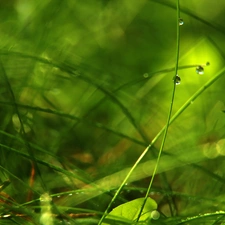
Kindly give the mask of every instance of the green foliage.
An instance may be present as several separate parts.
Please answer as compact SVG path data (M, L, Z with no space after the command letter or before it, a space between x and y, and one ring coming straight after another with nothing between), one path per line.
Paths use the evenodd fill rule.
M101 223L101 218L105 217L104 223L113 224L112 216L121 216L121 210L126 211L117 222L132 224L137 215L141 208L148 211L146 218L157 208L161 215L159 219L150 222L156 224L223 224L224 220L225 134L225 104L224 85L225 81L224 0L212 1L180 1L180 10L179 21L176 1L170 0L44 0L0 0L0 87L0 224L43 224L48 220L50 224L75 224L92 225ZM177 82L176 91L173 92L173 80L176 76ZM171 106L171 95L172 91L175 95ZM177 77L174 73L178 59ZM141 199L148 196L146 204ZM173 109L168 120L169 108ZM177 27L181 22L178 33Z
M117 224L119 220L123 219L127 219L127 223L135 223L135 221L136 221L142 205L144 200L144 198L139 198L134 200L133 200L118 206L112 210L106 218L106 219L110 219L113 220L109 223L111 224ZM148 199L143 209L142 214L139 221L141 222L146 221L146 224L150 224L150 223L152 212L156 210L157 208L157 204L153 199L149 198ZM102 223L103 225L107 225L108 223Z

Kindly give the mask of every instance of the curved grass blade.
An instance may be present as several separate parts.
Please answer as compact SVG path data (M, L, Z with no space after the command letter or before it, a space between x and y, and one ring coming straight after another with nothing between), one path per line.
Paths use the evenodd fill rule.
M143 210L146 203L151 190L151 189L158 167L162 152L163 152L164 147L170 123L175 96L176 87L177 83L176 79L178 75L177 76L178 70L179 61L180 47L180 26L179 22L180 16L180 9L179 0L177 0L177 6L176 11L177 9L176 25L177 31L176 50L176 58L174 74L173 83L172 95L171 99L171 103L168 114L167 122L165 128L163 137L161 145L157 158L155 167L149 184L144 200L143 205L142 205L138 216L137 221L138 222L141 216ZM170 200L172 199L170 198L169 198ZM173 212L172 209L171 212Z

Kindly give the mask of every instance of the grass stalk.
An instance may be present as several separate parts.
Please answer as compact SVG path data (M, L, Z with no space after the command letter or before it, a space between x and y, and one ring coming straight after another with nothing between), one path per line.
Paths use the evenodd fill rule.
M175 67L172 93L171 102L168 114L167 122L165 128L163 137L161 145L156 162L152 176L146 193L143 203L138 216L137 218L137 222L138 222L141 216L143 210L146 203L151 190L152 185L156 174L161 156L161 155L163 151L166 140L167 135L169 126L170 126L170 123L172 112L174 102L176 87L176 78L178 70L179 60L180 39L180 26L179 22L180 16L180 11L179 0L177 0L177 15L176 19L177 31L176 50L176 60Z

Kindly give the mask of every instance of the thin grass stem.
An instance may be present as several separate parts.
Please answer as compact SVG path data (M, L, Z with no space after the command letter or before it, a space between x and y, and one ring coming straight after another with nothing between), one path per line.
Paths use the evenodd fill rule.
M174 73L175 73L174 78L172 94L170 107L169 109L167 121L161 145L156 162L156 163L147 191L142 205L138 216L137 218L137 222L138 222L141 216L143 210L146 203L151 190L152 185L156 174L161 156L161 155L163 151L170 123L174 101L176 88L176 78L178 70L179 60L180 39L180 24L179 26L180 11L179 0L177 0L177 19L176 21L177 29L176 56L175 70Z
M176 56L175 73L173 85L172 95L171 104L169 110L168 117L166 125L162 142L161 147L159 151L156 163L148 189L141 208L137 218L137 222L138 222L140 218L145 205L155 176L156 174L159 162L164 146L166 139L168 129L170 122L175 94L176 86L176 77L178 69L179 56L179 52L180 32L179 20L180 16L179 5L179 0L177 0L177 22L176 20L177 28L177 43ZM143 152L139 158L135 163L118 189L115 194L104 213L99 222L98 225L101 225L102 222L106 216L113 203L120 193L130 176L133 172L134 170L148 151L149 150L148 146Z

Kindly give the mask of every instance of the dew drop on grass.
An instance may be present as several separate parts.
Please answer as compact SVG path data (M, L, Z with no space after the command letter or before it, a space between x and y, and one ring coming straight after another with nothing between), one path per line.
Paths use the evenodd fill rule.
M155 220L159 219L160 215L160 213L156 210L155 210L151 212L151 217L154 221Z
M181 17L179 20L179 24L181 27L184 23L183 19Z
M148 78L149 76L149 74L148 73L144 73L143 76L144 78Z
M203 75L204 73L204 68L201 66L197 66L196 69L196 73L200 75Z
M174 79L175 79L175 84L178 85L180 84L181 80L181 79L177 74Z

